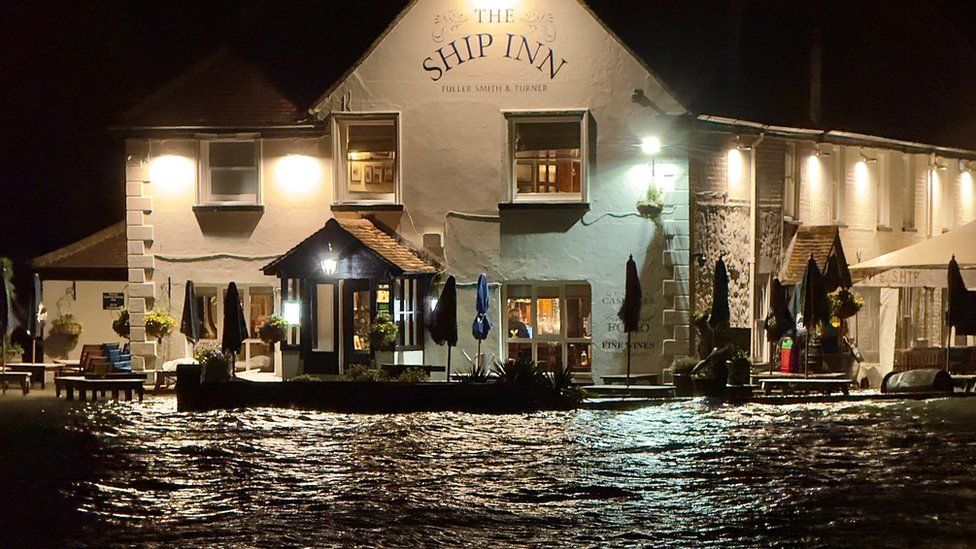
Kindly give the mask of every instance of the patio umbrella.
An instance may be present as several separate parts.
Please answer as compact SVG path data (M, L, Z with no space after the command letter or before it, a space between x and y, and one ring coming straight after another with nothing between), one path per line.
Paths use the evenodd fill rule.
M237 353L241 351L244 341L247 337L247 329L242 305L236 284L232 281L228 287L224 302L223 327L221 345L222 352L231 352L231 378L236 377L235 365Z
M626 265L625 293L624 300L618 313L618 317L623 323L624 329L627 334L627 385L630 386L631 366L631 338L633 332L638 330L642 303L642 292L637 267L632 255L630 255Z
M450 381L451 367L451 347L456 346L458 341L457 308L456 280L454 276L449 276L446 281L436 305L427 320L427 327L431 337L435 344L440 345L446 344L448 348L447 359L447 380Z
M772 280L770 291L770 309L767 315L766 322L766 338L768 342L773 343L779 340L795 328L795 321L788 305L786 294L786 288L783 286L778 277ZM774 361L770 359L770 371L772 371Z
M42 311L42 284L39 276L36 272L33 276L32 290L28 323L28 333L31 339L32 346L31 361L36 363L36 354L37 340L43 336Z
M478 354L477 361L479 366L483 366L483 361L481 353L481 344L483 340L487 338L492 326L491 322L487 315L490 304L490 298L487 274L480 274L477 282L476 297L476 314L472 326L472 335L477 341L477 348Z
M729 289L729 282L727 269L723 258L720 256L716 263L714 275L712 302L712 306L709 320L709 324L713 329L720 324L728 324L730 320Z
M9 292L7 282L7 269L0 263L0 341L0 371L5 371L6 365L6 345L7 339L11 332L12 324L9 317L10 311ZM1 384L3 387L3 392L5 392L5 384Z
M803 277L803 302L802 306L803 326L807 328L806 349L808 355L810 339L814 328L819 324L828 321L830 312L828 298L825 289L822 275L811 253ZM804 375L807 376L809 361L805 355L804 360Z
M966 288L959 265L954 256L953 256L948 265L948 304L946 314L947 328L955 328L956 335L976 335L976 291L971 291Z
M195 344L200 338L203 328L202 318L197 307L197 298L193 281L187 281L185 287L183 309L180 331L191 344Z

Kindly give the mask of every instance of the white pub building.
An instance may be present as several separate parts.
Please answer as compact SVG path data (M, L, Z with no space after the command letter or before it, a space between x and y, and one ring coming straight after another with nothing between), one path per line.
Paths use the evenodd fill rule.
M185 282L195 283L207 340L220 338L223 295L230 281L238 283L252 336L241 355L245 364L287 378L302 374L336 374L369 358L368 323L379 312L389 312L400 327L395 361L406 364L445 364L446 348L432 344L422 325L447 274L458 280L460 341L454 365L463 351L473 358L477 345L468 328L474 316L475 280L484 272L490 280L492 330L481 351L497 358L526 356L549 365L568 365L583 377L624 372L627 338L618 319L628 255L637 260L644 296L641 328L633 337L634 372L659 372L694 349L692 315L708 309L713 263L723 256L730 270L733 326L751 331L755 360L768 359L761 332L769 283L789 265L792 237L806 226L834 226L852 264L950 230L976 218L970 162L976 153L844 132L782 127L694 112L583 3L572 0L477 1L469 0L418 0L409 4L363 55L311 105L294 105L255 68L226 47L198 64L127 113L125 172L126 307L130 311L133 366L150 372L187 352L178 332L159 342L145 336L144 313L155 306L180 318ZM878 319L880 288L861 288L866 304L856 336L866 361L882 372ZM289 341L273 352L255 336L258 325L271 313L283 314L294 326ZM905 288L902 303L929 300L937 317L939 290ZM659 191L662 206L656 215L636 211L650 187ZM103 311L74 309L80 323L104 323Z

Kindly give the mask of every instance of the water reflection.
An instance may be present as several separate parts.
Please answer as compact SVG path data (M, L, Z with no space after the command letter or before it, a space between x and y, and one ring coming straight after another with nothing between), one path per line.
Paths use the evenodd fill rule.
M187 414L176 412L174 400L159 398L140 404L102 404L62 410L60 436L84 437L60 494L79 512L67 537L94 544L177 543L182 546L222 544L376 545L553 545L574 546L635 545L901 544L921 537L936 543L965 543L976 531L970 518L976 507L973 434L976 430L976 402L961 400L833 405L712 407L698 401L624 412L587 411L498 416L431 413L400 415L351 415L268 409Z

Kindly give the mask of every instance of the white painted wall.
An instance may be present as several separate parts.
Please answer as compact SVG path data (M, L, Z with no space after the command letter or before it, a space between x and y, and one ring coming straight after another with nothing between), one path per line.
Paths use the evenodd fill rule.
M55 356L50 345L46 345L44 360L49 362L56 358L80 359L82 345L115 342L125 342L112 330L111 323L119 317L119 311L103 310L102 294L108 292L114 293L125 292L128 283L116 281L75 281L76 297L72 298L69 292L72 287L72 281L46 280L42 282L43 304L47 312L47 321L45 327L45 341L50 335L52 321L62 313L72 313L77 321L82 325L82 331L77 344L67 355Z

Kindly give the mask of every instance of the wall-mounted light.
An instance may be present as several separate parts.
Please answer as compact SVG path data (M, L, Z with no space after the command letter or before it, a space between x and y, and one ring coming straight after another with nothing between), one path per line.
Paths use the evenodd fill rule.
M282 315L287 324L292 326L296 326L300 324L300 312L301 314L300 302L296 301L286 301L282 303Z
M878 157L871 157L865 154L864 149L860 147L859 152L862 162L869 163L878 163Z
M338 255L333 250L331 243L330 242L328 251L321 261L320 265L324 273L331 276L336 273L338 265Z
M661 152L662 147L662 143L659 137L655 136L647 136L642 139L640 144L642 152L649 155L655 155Z
M818 143L815 150L815 156L819 157L832 156L832 146L828 144Z
M285 190L296 192L308 192L321 180L321 169L315 158L309 156L297 154L288 154L278 161L275 171L277 181Z
M752 144L744 143L740 135L735 135L735 148L740 151L752 151Z
M176 190L191 186L195 178L195 163L189 158L177 155L162 155L152 159L149 168L149 179L152 184L169 189Z

